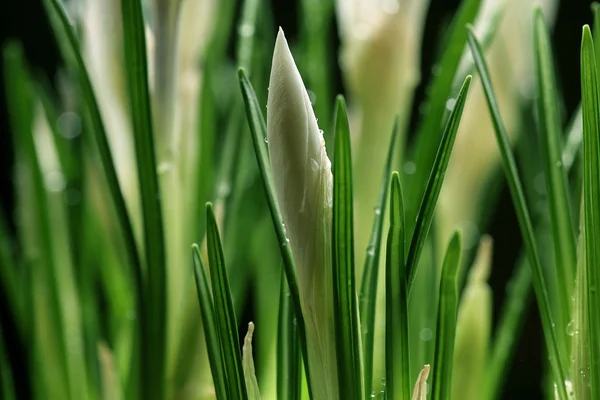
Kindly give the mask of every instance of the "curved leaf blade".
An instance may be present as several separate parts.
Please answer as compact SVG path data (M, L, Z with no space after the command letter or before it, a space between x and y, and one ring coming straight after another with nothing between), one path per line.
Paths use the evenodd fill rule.
M511 150L509 139L500 116L487 66L480 46L472 31L469 31L469 45L481 78L501 155L502 162L521 231L528 258L529 264L532 269L532 279L540 314L554 380L557 385L560 400L566 400L567 394L565 383L566 375L564 369L566 356L565 349L560 348L557 339L553 321L546 283L543 276L541 263L533 232L533 227L527 206L521 182L518 174L515 160Z

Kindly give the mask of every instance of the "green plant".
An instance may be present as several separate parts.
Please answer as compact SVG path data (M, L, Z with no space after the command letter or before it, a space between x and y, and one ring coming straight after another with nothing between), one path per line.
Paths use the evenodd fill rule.
M597 65L600 55L600 9L594 5L594 33L585 25L581 45L581 108L564 132L547 22L541 9L526 9L528 26L508 18L527 1L490 6L476 0L463 0L447 31L412 142L408 134L408 118L419 69L420 39L427 2L414 1L350 18L346 2L303 0L301 36L291 51L281 28L275 36L272 11L260 0L244 0L237 29L235 56L229 56L236 1L89 0L79 9L71 2L43 0L65 64L57 95L45 78L28 67L18 42L3 46L7 98L15 152L16 233L9 230L8 215L0 214L0 282L7 312L26 351L22 356L30 385L22 388L6 335L0 335L0 379L3 398L288 399L312 398L465 399L499 399L525 316L524 300L533 286L543 330L551 375L547 398L586 400L600 397L600 301L598 295L600 216L600 109ZM492 238L472 234L472 225L485 231L501 174L494 174L501 161L525 245L493 336L490 275ZM334 98L331 69L314 67L333 65L328 43L317 34L335 15L340 22L347 95ZM526 70L503 71L495 45L509 29L530 32L531 43L513 49L532 56ZM518 112L524 101L535 105L540 156L516 160L513 151L531 145L513 135L524 127ZM526 100L515 93L527 71L535 74L536 95ZM543 176L547 198L529 190L531 174ZM541 200L549 212L538 215L531 208ZM249 326L243 342L238 327ZM241 319L252 308L253 322Z

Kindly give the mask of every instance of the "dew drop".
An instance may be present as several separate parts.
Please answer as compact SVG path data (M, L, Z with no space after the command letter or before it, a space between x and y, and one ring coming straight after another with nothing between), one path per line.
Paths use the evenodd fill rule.
M451 98L446 101L446 108L448 111L452 111L454 108L456 103L456 99L452 98Z
M268 139L266 136L264 139L265 144L266 143L268 143Z
M60 134L66 139L73 139L81 134L82 126L81 118L77 113L68 111L60 115L57 119L56 123Z
M566 331L569 336L573 336L575 333L575 323L572 319L568 324L566 328Z
M432 339L433 335L433 333L431 329L427 328L423 328L420 332L420 339L423 341L429 341Z
M255 29L253 25L248 23L244 23L239 26L238 31L239 35L243 37L249 37L253 35L255 31Z
M410 161L409 161L404 164L404 170L405 174L410 175L414 174L416 171L416 165L414 162Z
M45 186L48 191L53 192L60 192L65 189L67 181L64 175L61 171L56 170L48 172L45 176Z
M379 216L381 213L381 209L378 207L377 206L374 210L375 215Z

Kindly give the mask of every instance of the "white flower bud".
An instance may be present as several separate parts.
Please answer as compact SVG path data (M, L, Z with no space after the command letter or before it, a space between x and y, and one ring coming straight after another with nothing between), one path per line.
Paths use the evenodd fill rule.
M269 87L267 117L268 146L274 183L290 246L293 252L297 273L301 308L305 320L309 363L313 396L318 399L337 399L337 374L332 307L331 250L332 195L333 180L330 161L327 156L323 136L319 128L306 90L281 28L275 44Z

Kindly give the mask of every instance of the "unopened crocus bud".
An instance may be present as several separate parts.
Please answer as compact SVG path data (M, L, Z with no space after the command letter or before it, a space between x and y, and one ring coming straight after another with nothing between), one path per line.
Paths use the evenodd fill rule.
M419 374L414 389L411 400L427 400L427 379L429 375L430 369L430 365L425 365Z
M285 225L287 235L295 261L302 312L305 322L312 393L315 399L338 399L337 369L333 323L331 253L332 193L333 180L330 161L327 156L323 136L318 126L310 100L281 28L275 44L269 87L267 117L268 148L277 198Z
M260 400L261 397L256 377L253 357L252 340L254 329L254 325L251 321L248 325L248 330L244 340L243 351L243 367L246 386L249 400Z
M468 280L460 302L458 314L452 375L452 400L476 400L481 398L483 394L483 375L487 362L492 320L492 293L487 281L490 271L492 251L492 238L485 235L481 240L476 258L469 274Z

